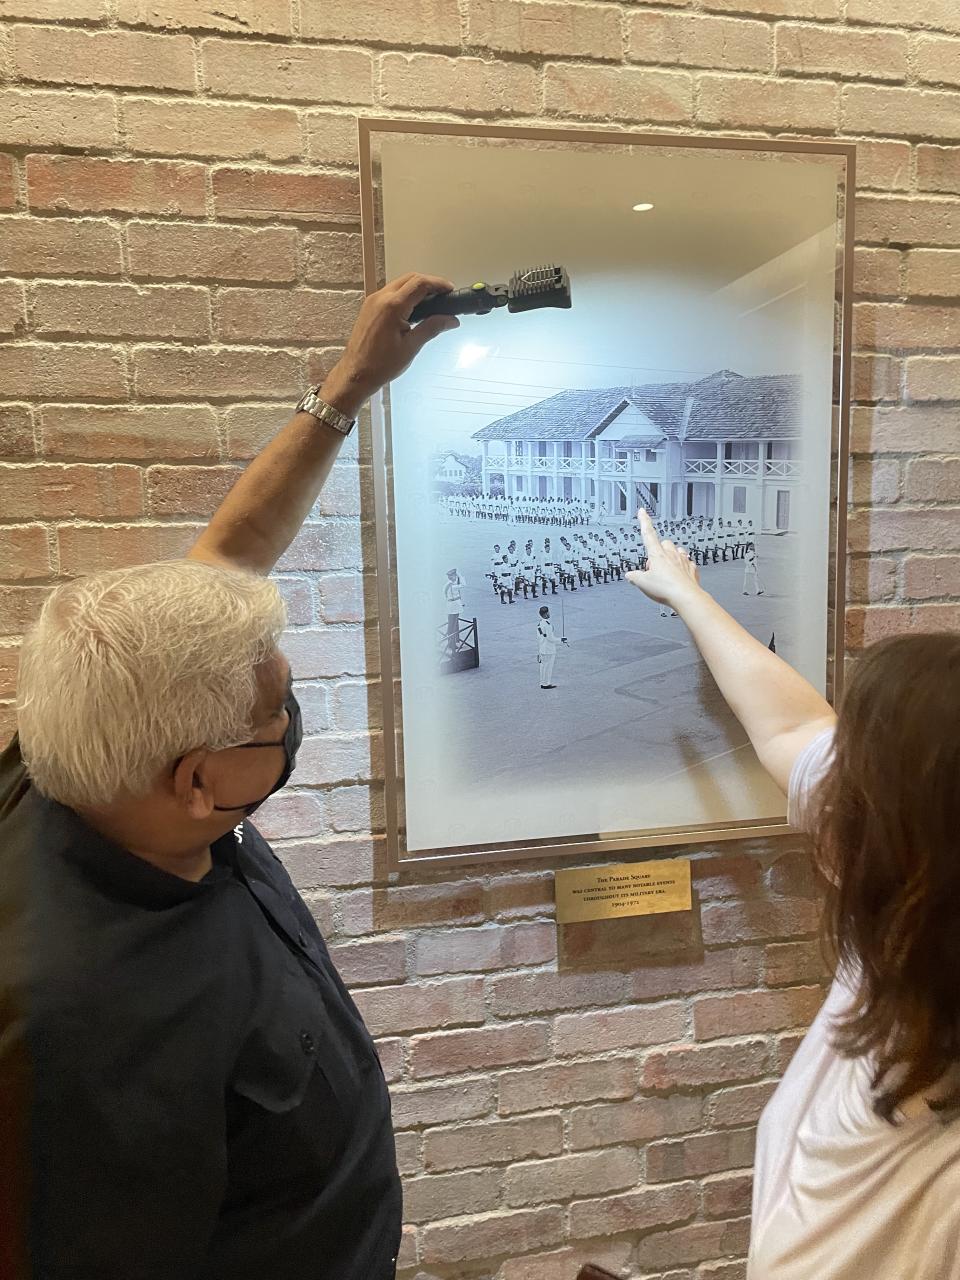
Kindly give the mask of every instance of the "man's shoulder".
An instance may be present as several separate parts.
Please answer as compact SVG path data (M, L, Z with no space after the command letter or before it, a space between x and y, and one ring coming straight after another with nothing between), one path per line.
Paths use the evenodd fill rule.
M10 816L30 789L31 784L22 756L18 734L14 735L0 755L0 823Z

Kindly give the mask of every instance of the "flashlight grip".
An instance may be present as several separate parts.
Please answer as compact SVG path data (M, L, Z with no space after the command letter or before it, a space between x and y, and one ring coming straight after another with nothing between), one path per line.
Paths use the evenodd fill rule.
M485 314L497 307L506 303L505 292L502 298L488 286L474 287L456 289L447 293L438 293L424 300L415 307L408 319L412 325L430 316L437 315L462 315Z

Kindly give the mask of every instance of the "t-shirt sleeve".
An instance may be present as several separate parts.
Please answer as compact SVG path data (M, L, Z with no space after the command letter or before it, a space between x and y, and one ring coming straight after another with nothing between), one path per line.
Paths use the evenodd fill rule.
M833 756L835 730L831 727L814 737L802 750L794 763L789 783L788 800L788 823L799 831L809 832L812 825L811 799L815 790L829 769Z

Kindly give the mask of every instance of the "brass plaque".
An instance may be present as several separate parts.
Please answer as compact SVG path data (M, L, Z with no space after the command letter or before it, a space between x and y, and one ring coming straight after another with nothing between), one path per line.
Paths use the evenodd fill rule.
M691 910L692 905L690 861L685 858L590 867L556 871L555 884L557 922L562 923Z

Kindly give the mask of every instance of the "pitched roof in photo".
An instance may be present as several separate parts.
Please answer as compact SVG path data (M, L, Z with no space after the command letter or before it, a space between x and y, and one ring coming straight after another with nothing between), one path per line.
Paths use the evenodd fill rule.
M633 414L621 441L632 446L647 446L664 441L731 439L785 439L801 435L799 375L743 376L725 369L699 381L563 391L496 421L474 433L476 440L587 440L601 435L630 406L636 407L643 420L640 424Z

